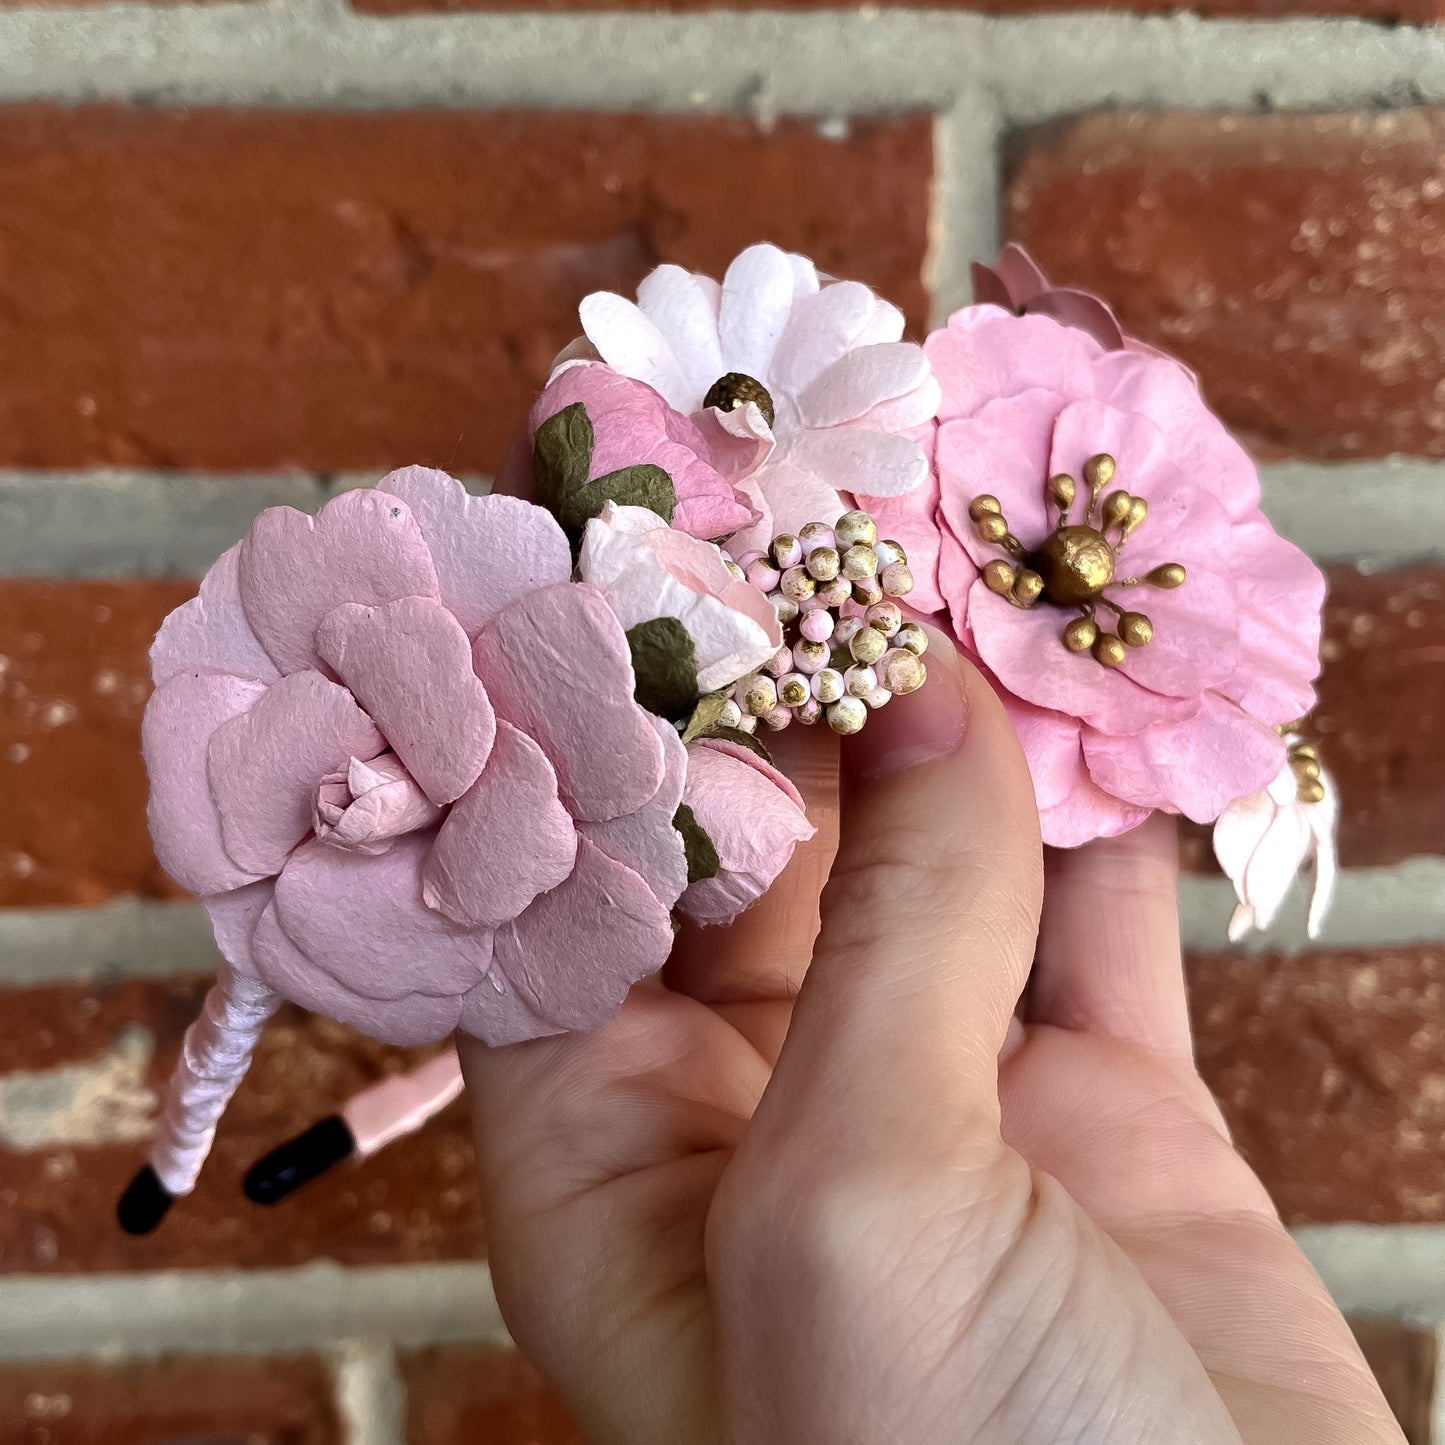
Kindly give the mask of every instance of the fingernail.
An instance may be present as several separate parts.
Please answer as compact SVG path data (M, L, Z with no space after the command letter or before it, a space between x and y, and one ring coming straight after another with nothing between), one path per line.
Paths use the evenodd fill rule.
M930 641L924 657L928 679L918 691L892 699L885 708L871 714L861 734L843 749L857 778L867 781L949 756L961 745L967 726L968 704L962 667L953 640L932 626L924 626Z

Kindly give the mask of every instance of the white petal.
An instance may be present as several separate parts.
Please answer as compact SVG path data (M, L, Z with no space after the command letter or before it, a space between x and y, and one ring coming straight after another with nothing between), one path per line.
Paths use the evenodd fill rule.
M928 474L928 459L922 448L907 437L856 428L838 428L830 430L809 430L787 437L775 454L791 459L793 464L822 478L835 490L873 497L895 497L909 494L923 484Z
M694 398L685 374L662 333L635 304L614 293L598 292L585 297L578 308L586 336L597 349L603 360L617 371L652 386L673 407L686 411L694 409Z
M678 266L669 264L658 267L638 285L638 305L645 316L653 323L669 345L696 399L681 409L689 412L699 409L702 397L724 371L718 328L719 287L708 278L694 275Z
M905 329L905 317L899 308L881 298L875 298L875 307L867 325L857 339L858 345L901 342Z
M861 419L877 407L927 385L931 378L929 363L921 348L903 342L862 347L850 351L826 370L808 387L799 400L800 412L806 424L813 427L832 427Z
M731 263L724 280L719 320L719 329L725 370L743 372L767 384L775 348L790 317L795 295L795 272L789 257L773 245L759 245L748 248Z
M797 302L775 352L769 377L775 400L779 394L798 396L827 368L858 343L878 306L872 290L858 282L840 282Z
M1318 937L1332 900L1338 869L1337 848L1338 796L1329 775L1322 773L1321 780L1325 787L1325 796L1320 803L1306 806L1314 844L1315 864L1307 924L1310 938Z
M1310 851L1312 839L1301 808L1297 806L1279 810L1251 860L1244 875L1242 897L1254 908L1260 930L1269 928Z
M1269 793L1262 791L1239 799L1229 805L1215 822L1212 839L1215 856L1222 870L1235 886L1241 897L1242 884L1248 864L1273 821L1277 808Z

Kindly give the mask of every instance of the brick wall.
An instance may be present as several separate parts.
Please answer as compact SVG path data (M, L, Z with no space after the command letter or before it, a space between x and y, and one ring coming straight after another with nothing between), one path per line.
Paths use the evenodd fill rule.
M885 289L919 330L967 297L966 264L1008 234L1027 241L1059 278L1106 290L1132 329L1184 355L1225 417L1261 459L1271 515L1331 569L1320 727L1342 788L1344 880L1326 939L1306 948L1293 915L1257 952L1224 949L1229 897L1194 838L1182 901L1200 1059L1241 1145L1349 1313L1413 1443L1432 1440L1438 1327L1445 1318L1445 35L1440 0L1202 0L1203 19L1145 0L1108 12L1052 2L825 11L808 0L711 5L539 0L533 16L484 0L283 0L231 5L136 0L99 10L0 4L0 1007L0 1445L203 1438L361 1445L576 1441L574 1427L506 1341L490 1292L464 1110L456 1106L420 1137L330 1176L274 1215L246 1205L235 1185L243 1164L406 1056L290 1010L269 1031L196 1195L151 1239L121 1237L110 1216L215 957L203 921L159 872L146 840L137 738L149 634L260 507L284 501L314 510L333 490L410 460L483 477L588 289L629 286L661 259L715 269L746 241L767 236Z

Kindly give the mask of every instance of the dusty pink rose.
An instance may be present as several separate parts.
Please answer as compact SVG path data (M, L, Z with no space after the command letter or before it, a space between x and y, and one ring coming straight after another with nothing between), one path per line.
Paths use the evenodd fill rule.
M1284 745L1274 728L1304 714L1313 704L1324 581L1307 557L1276 534L1260 510L1255 466L1205 407L1189 375L1171 361L1130 351L1107 351L1089 335L1040 314L1018 318L991 305L961 310L925 344L944 393L935 445L936 492L920 494L904 516L879 523L906 535L920 598L935 594L962 644L983 663L1015 720L1033 773L1046 841L1065 847L1126 831L1157 808L1209 823L1234 799L1267 786L1284 763ZM1043 570L1038 551L1055 530L1060 514L1047 500L1047 479L1067 472L1079 486L1069 520L1082 523L1089 499L1084 464L1101 453L1116 459L1116 474L1106 487L1146 501L1149 513L1113 559L1115 583L1181 563L1187 579L1173 589L1106 586L1096 617L1105 633L1118 625L1106 602L1147 615L1154 629L1149 644L1125 647L1117 668L1064 645L1062 633L1081 614L1056 585L1027 608L990 589L982 573L990 561ZM1019 559L983 537L969 504L991 494L1025 555Z
M144 716L143 743L152 782L149 818L161 862L180 883L203 896L227 961L294 1001L394 1043L423 1044L460 1029L497 1044L599 1024L616 1010L631 984L661 966L671 946L670 908L686 886L685 848L672 823L683 788L687 754L674 730L633 701L634 675L622 627L598 589L571 581L569 544L549 513L514 497L470 497L446 474L412 467L336 499L313 518L288 508L270 508L209 572L197 597L167 618L151 651L156 690Z
M975 303L996 305L1017 315L1047 315L1064 325L1084 331L1106 350L1126 350L1177 361L1156 348L1125 333L1112 308L1100 296L1080 288L1055 285L1024 247L1014 242L1004 245L993 268L974 262L971 269Z
M695 537L712 540L725 537L754 522L759 514L717 468L709 442L692 419L670 406L650 385L623 375L599 362L573 361L557 371L533 407L529 421L531 433L570 404L582 403L594 432L591 480L639 463L656 465L671 476L678 501L671 526Z
M679 911L701 924L726 924L764 894L788 864L798 843L811 838L816 830L808 821L802 797L790 781L750 749L721 738L704 738L688 745L688 776L683 799L716 848L721 866L716 876L692 883L679 899Z

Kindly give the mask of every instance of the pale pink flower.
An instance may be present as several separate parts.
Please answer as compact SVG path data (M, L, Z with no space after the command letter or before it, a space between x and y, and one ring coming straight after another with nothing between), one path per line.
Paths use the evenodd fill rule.
M761 667L783 644L777 609L759 589L730 575L719 547L672 528L647 508L609 504L586 525L578 560L578 577L602 591L625 630L659 617L673 617L686 628L696 648L698 689L710 693Z
M713 540L726 537L757 520L758 514L746 498L718 470L710 443L694 421L669 405L655 390L598 362L571 362L557 370L531 410L530 433L570 404L583 404L595 436L589 479L594 481L616 471L641 464L657 465L671 477L677 500L672 527L696 537ZM516 490L531 495L530 476L523 476Z
M1324 796L1313 803L1301 798L1299 778L1287 764L1265 789L1232 802L1217 819L1213 832L1213 846L1217 861L1234 886L1239 901L1229 924L1229 941L1237 942L1253 929L1264 931L1271 926L1297 874L1313 864L1307 919L1308 937L1318 937L1332 898L1337 871L1338 794L1327 772L1319 774ZM1294 735L1286 736L1287 745L1298 741Z
M721 867L715 876L691 883L678 902L679 911L700 924L727 924L764 894L791 860L796 846L814 835L801 795L787 777L748 748L722 738L703 738L689 744L687 778L683 800L716 847Z
M176 881L202 895L229 965L286 997L392 1043L421 1044L461 1030L497 1044L597 1025L613 1014L634 982L660 967L671 947L670 910L686 885L686 852L672 821L681 800L687 755L673 727L639 707L625 631L599 589L573 581L569 544L550 513L514 497L471 497L446 474L413 467L334 500L315 517L274 507L209 571L197 597L166 619L151 653L155 687L142 738L152 786L149 815L159 858Z
M992 305L957 312L925 345L944 392L935 444L937 489L892 505L879 524L898 535L904 528L920 600L933 593L960 641L985 667L1017 725L1032 770L1046 841L1065 847L1126 831L1157 808L1211 823L1231 800L1266 786L1284 763L1284 746L1274 727L1305 714L1313 703L1324 580L1306 556L1275 533L1260 510L1256 468L1204 405L1190 376L1171 361L1130 351L1106 351L1091 336L1040 314L1018 318ZM1124 648L1116 668L1063 645L1064 627L1081 616L1057 577L1030 607L991 590L982 573L989 562L1048 572L1038 552L1060 521L1045 488L1055 473L1074 477L1079 495L1069 519L1081 524L1088 505L1085 464L1103 453L1115 459L1115 477L1104 487L1147 502L1148 514L1123 546L1103 598L1152 621L1152 642ZM969 506L983 495L995 496L1022 556L984 539ZM1172 563L1182 564L1187 579L1172 590L1114 584ZM1101 601L1096 618L1106 633L1119 624Z
M821 277L810 261L768 245L754 245L733 260L721 284L673 265L660 266L639 285L636 303L613 293L593 293L579 308L587 342L564 356L595 355L617 371L650 384L675 410L694 416L711 443L716 462L763 516L733 542L736 550L761 549L777 531L795 531L809 520L834 521L850 504L845 496L901 496L924 484L928 463L917 441L906 434L933 417L939 393L921 348L902 342L904 316L860 283ZM760 403L748 400L731 408L718 403L714 388L727 377L746 377L765 388L773 413L770 421Z

